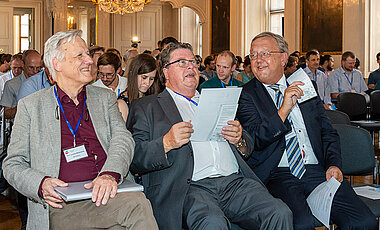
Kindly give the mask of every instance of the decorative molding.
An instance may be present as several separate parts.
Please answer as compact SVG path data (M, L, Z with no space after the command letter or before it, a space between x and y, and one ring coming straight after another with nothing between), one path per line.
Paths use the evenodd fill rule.
M194 1L176 0L159 0L162 2L167 2L171 4L173 8L179 8L188 7L194 10L198 15L202 24L206 22L207 15L204 9L207 7L203 7L203 9L199 4L195 3L198 1ZM205 1L200 1L203 2Z

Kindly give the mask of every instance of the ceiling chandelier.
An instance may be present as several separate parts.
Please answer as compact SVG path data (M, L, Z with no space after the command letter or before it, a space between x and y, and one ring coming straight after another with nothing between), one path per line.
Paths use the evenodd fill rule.
M98 8L108 13L117 13L122 15L126 13L133 13L138 12L143 10L144 6L148 4L152 1L150 0L91 0L100 6Z

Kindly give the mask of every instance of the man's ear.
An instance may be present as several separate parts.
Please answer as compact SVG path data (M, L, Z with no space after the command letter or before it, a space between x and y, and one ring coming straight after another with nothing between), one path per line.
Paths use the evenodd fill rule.
M284 68L286 65L287 59L288 61L288 57L287 52L286 54L285 52L281 54L281 63Z
M57 72L61 72L62 70L61 62L56 58L53 58L52 62L53 66L53 67L56 71Z
M119 67L116 72L116 74L120 74L122 69L123 68Z
M165 77L166 82L168 81L168 77L167 79L168 73L168 69L167 68L163 68L163 73Z
M234 64L231 69L231 73L232 72L236 69L236 64Z

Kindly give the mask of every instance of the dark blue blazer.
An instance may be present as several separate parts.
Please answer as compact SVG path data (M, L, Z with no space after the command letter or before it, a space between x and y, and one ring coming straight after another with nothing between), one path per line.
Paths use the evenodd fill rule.
M238 109L237 116L243 127L251 136L254 141L254 151L249 159L247 163L265 184L272 172L277 168L285 148L285 135L292 130L288 120L284 123L278 115L277 109L264 85L255 78L243 86ZM299 104L299 105L313 150L319 163L327 170L331 166L336 166L340 168L342 163L340 152L340 144L339 137L336 130L332 126L329 119L326 114L319 96Z

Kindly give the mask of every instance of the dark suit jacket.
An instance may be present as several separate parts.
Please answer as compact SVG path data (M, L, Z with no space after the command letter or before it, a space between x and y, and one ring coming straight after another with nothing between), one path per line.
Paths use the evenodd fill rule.
M246 131L250 134L254 141L254 151L247 163L261 180L266 183L271 173L277 168L285 148L285 135L292 130L288 120L284 123L278 115L277 109L264 85L255 78L243 86L238 108L237 117ZM318 96L299 105L313 150L319 163L327 170L329 166L336 166L340 168L342 163L340 152L340 146L339 137L336 131L331 125L330 121L326 114L322 102Z
M182 213L184 200L187 193L192 176L194 163L192 149L190 142L177 149L174 149L165 154L163 144L163 137L170 129L175 124L182 121L180 114L176 106L174 101L166 89L161 94L144 97L134 101L131 106L127 122L128 129L133 133L133 137L136 143L134 159L130 169L134 173L138 173L142 176L144 187L144 191L147 197L151 202L154 214L160 229L171 230L177 230L182 228ZM242 158L235 147L231 145L234 154L240 167L240 171L244 176L258 180L256 176ZM244 133L248 151L251 152L252 144L252 139Z

